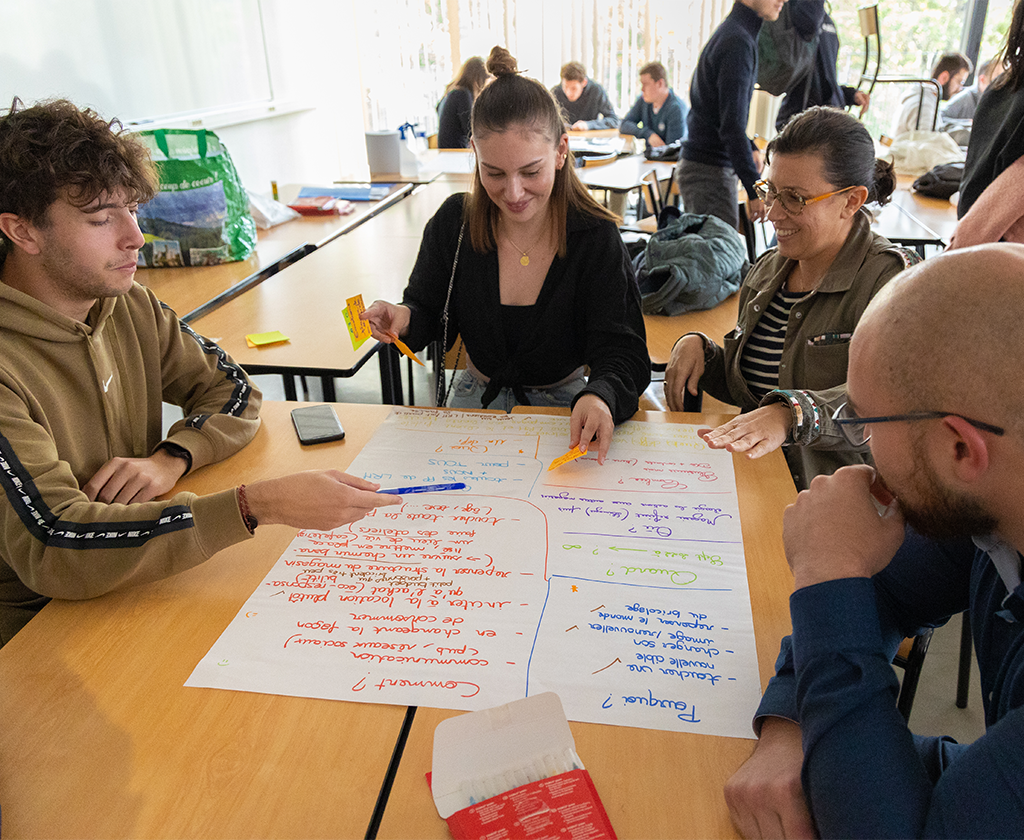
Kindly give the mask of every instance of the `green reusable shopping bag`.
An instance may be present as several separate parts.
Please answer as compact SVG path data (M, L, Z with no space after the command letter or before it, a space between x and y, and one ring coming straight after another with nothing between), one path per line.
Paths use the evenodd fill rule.
M138 133L140 138L148 146L158 173L160 192L149 202L138 209L138 222L147 242L140 251L140 264L150 267L204 266L245 259L256 246L256 225L249 211L249 200L228 152L216 134L207 130L158 129Z

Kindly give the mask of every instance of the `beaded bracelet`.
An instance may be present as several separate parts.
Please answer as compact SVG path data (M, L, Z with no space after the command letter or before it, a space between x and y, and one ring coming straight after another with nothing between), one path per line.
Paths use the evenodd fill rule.
M800 442L804 418L804 413L800 402L792 392L778 389L768 393L766 399L771 397L773 401L782 403L787 405L791 410L793 418L793 423L789 431L788 436L789 442L796 443Z
M794 420L788 436L789 442L799 444L809 444L815 441L821 435L822 419L821 410L816 401L810 392L801 390L789 390L777 389L772 391L762 400L762 404L767 404L767 401L782 402L790 407Z
M809 391L803 391L801 392L810 405L812 415L809 433L805 433L805 442L809 443L814 441L819 437L821 429L821 412L816 401Z
M237 493L239 505L242 518L245 525L250 534L254 534L255 530L258 525L258 521L252 514L249 507L247 497L245 491L247 487L243 484L238 487Z

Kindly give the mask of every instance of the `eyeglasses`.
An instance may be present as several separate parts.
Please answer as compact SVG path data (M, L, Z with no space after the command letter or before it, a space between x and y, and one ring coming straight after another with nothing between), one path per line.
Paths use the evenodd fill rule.
M871 438L865 426L872 424L900 421L912 421L941 418L951 416L958 417L977 428L1001 436L1005 434L1005 429L952 412L932 411L924 411L905 414L862 418L858 416L846 402L834 412L832 419L839 427L847 441L854 446L861 446Z
M780 203L783 209L789 214L795 216L800 214L806 205L823 200L856 188L857 184L848 187L811 198L806 198L789 189L777 191L770 187L767 181L760 180L753 185L758 198L766 204L766 210L770 211L776 200Z

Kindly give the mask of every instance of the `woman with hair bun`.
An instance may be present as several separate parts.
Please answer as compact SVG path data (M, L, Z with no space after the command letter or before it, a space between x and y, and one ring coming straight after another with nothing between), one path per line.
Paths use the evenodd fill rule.
M778 245L758 258L740 289L738 324L720 347L701 333L687 333L673 347L666 375L666 399L670 410L681 410L686 390L695 395L700 387L716 398L740 407L743 414L704 436L710 446L759 457L783 445L797 489L804 489L816 474L830 474L843 465L867 462L869 452L852 450L831 416L845 401L849 340L868 302L893 276L919 259L870 230L870 217L862 208L866 202L887 203L897 183L892 163L876 159L873 141L862 124L845 111L815 106L793 117L767 147L765 176L755 186L776 232Z
M450 348L460 333L467 353L467 367L456 375L448 406L470 408L500 408L509 412L516 405L571 406L570 446L596 447L598 461L603 463L615 424L632 417L651 375L637 283L613 214L596 202L575 173L561 112L547 87L518 73L515 59L501 47L493 48L486 67L495 78L478 96L472 110L472 146L477 157L471 193L449 197L426 226L416 264L400 305L377 301L363 313L375 339L387 343L397 334L415 351L440 338Z

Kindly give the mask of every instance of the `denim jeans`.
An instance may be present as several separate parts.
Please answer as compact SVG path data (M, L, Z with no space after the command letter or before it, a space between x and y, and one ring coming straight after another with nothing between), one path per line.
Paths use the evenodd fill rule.
M539 388L523 388L525 394L531 406L554 407L569 407L574 397L586 386L586 378L581 367L567 378L550 386ZM448 407L480 409L482 396L488 383L471 369L467 368L459 371L448 402ZM514 407L520 404L510 388L506 387L501 389L487 408L503 410L507 413Z

